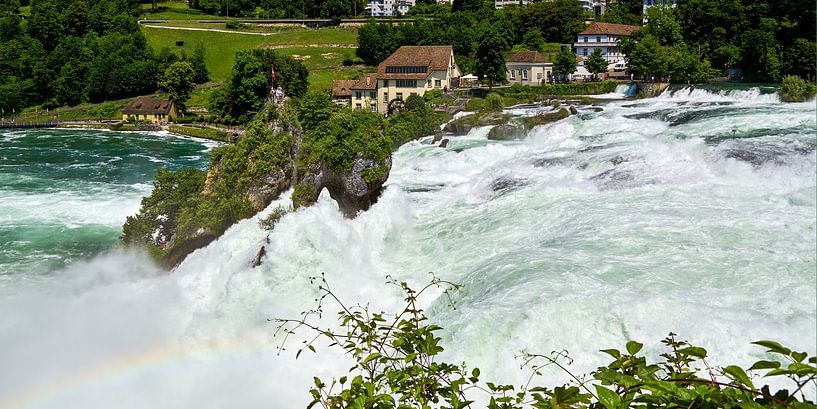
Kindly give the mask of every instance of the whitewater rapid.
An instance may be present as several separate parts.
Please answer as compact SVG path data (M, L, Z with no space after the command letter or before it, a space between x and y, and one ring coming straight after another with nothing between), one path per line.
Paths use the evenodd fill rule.
M584 373L607 361L598 349L618 347L631 338L643 342L652 357L662 352L659 341L671 330L709 350L712 364L746 364L765 356L748 342L771 338L799 350L815 354L815 226L815 103L781 104L775 94L751 90L723 92L684 89L646 100L608 102L600 113L581 107L578 116L532 130L525 140L502 142L487 140L488 128L473 129L468 135L452 136L447 149L436 147L427 139L406 144L395 153L392 173L379 203L353 220L344 219L326 192L315 206L286 215L270 233L259 228L258 217L236 224L219 240L193 254L169 275L151 266L144 255L114 252L73 264L42 279L2 282L0 327L0 408L209 408L306 407L312 376L342 376L350 363L336 351L324 349L294 359L295 344L279 355L271 317L293 317L313 306L317 291L308 278L323 273L342 299L394 310L403 297L385 283L386 274L420 287L433 274L464 285L454 296L456 311L435 297L424 300L432 320L444 327L445 358L482 368L483 378L519 384L528 378L513 356L523 350L543 353L566 348L575 360L572 369ZM551 385L568 381L559 371L546 371L541 382ZM267 255L260 267L250 268L250 262L262 245ZM283 197L269 208L289 202Z

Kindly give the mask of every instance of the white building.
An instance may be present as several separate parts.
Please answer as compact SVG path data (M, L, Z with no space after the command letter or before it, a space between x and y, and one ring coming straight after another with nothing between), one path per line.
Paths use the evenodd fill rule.
M673 8L677 6L677 0L643 0L643 21L645 24L648 20L647 10L651 7L655 5L666 4Z
M602 55L608 63L624 60L626 56L620 51L618 41L620 38L629 36L641 27L636 26L608 23L594 22L577 36L577 40L574 44L575 51L578 56L585 58L591 54L597 49L601 50Z
M607 0L579 0L580 6L589 12L594 13L594 15L598 16L605 13Z
M552 81L553 64L547 61L544 55L536 51L523 51L515 53L508 57L506 64L506 81L512 85L516 84L537 86Z
M525 6L529 4L531 0L494 0L496 9L501 9L507 6Z
M367 15L375 17L386 16L403 15L407 13L411 7L415 5L415 0L368 0L365 11Z

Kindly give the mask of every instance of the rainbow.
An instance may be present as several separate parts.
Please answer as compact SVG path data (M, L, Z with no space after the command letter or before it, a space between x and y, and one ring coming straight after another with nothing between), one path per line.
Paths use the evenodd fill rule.
M33 409L40 408L76 393L90 386L110 382L125 382L155 371L181 366L185 364L200 361L216 361L243 355L254 355L262 353L278 353L272 341L259 339L252 341L237 338L225 343L220 341L218 346L186 347L164 345L137 353L125 356L121 359L94 366L78 374L65 375L56 382L50 381L22 391L10 397L0 397L0 409Z

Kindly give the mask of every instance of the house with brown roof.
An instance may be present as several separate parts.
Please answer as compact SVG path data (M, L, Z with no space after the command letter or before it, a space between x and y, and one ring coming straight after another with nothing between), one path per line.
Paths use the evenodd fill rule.
M132 119L136 121L153 123L172 122L173 118L178 118L178 111L175 102L171 100L160 99L155 96L141 96L136 98L122 110L123 116L123 121L127 121Z
M335 103L339 105L347 105L351 104L352 87L358 80L333 80L332 87L332 98Z
M583 31L578 34L576 43L574 43L574 48L577 55L585 58L591 54L597 49L600 49L603 57L609 63L613 63L622 61L627 57L620 51L619 44L621 38L628 37L642 27L638 26L609 23L594 22Z
M387 114L389 105L396 100L402 100L413 94L424 95L426 91L433 89L447 90L456 87L458 79L462 73L455 61L452 45L444 46L402 46L379 65L376 75L377 109L380 113Z
M371 111L378 112L377 101L377 73L370 73L365 75L354 83L351 87L351 104L354 109L370 109Z
M511 85L515 84L530 85L540 85L551 81L553 69L553 65L544 54L536 51L522 51L510 55L506 61L506 79Z

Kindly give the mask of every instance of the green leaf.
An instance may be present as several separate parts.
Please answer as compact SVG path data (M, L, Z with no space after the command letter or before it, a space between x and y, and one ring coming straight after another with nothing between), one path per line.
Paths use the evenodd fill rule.
M619 359L621 356L620 352L616 349L605 349L600 351L601 352L603 352L611 356L616 359Z
M749 369L750 370L773 369L778 368L782 365L781 364L780 362L772 361L768 361L762 360L754 363Z
M691 346L684 348L678 350L679 353L703 359L707 357L707 352L704 348Z
M789 355L791 352L791 350L787 348L776 342L767 340L762 340L760 341L756 341L751 343L758 345L768 348L768 352L772 352L781 354L785 355Z
M347 379L347 377L346 376L342 376L341 378L340 376L339 383L342 385L346 383Z
M610 409L618 409L621 404L621 399L619 395L613 391L603 387L599 385L594 385L598 395L599 401L605 408Z
M380 353L374 352L376 353L372 353L367 356L362 363L364 365L375 359L379 358L381 355Z
M743 369L735 365L731 365L723 368L723 373L743 385L750 387L751 389L755 389L755 388L750 379L746 373Z
M479 377L480 373L480 372L479 368L474 368L472 371L472 377L477 378Z
M791 356L798 362L802 362L807 357L807 353L803 352L793 352L795 351L791 352Z
M627 350L630 355L634 355L639 352L642 348L643 344L640 343L635 341L628 341L626 345Z

